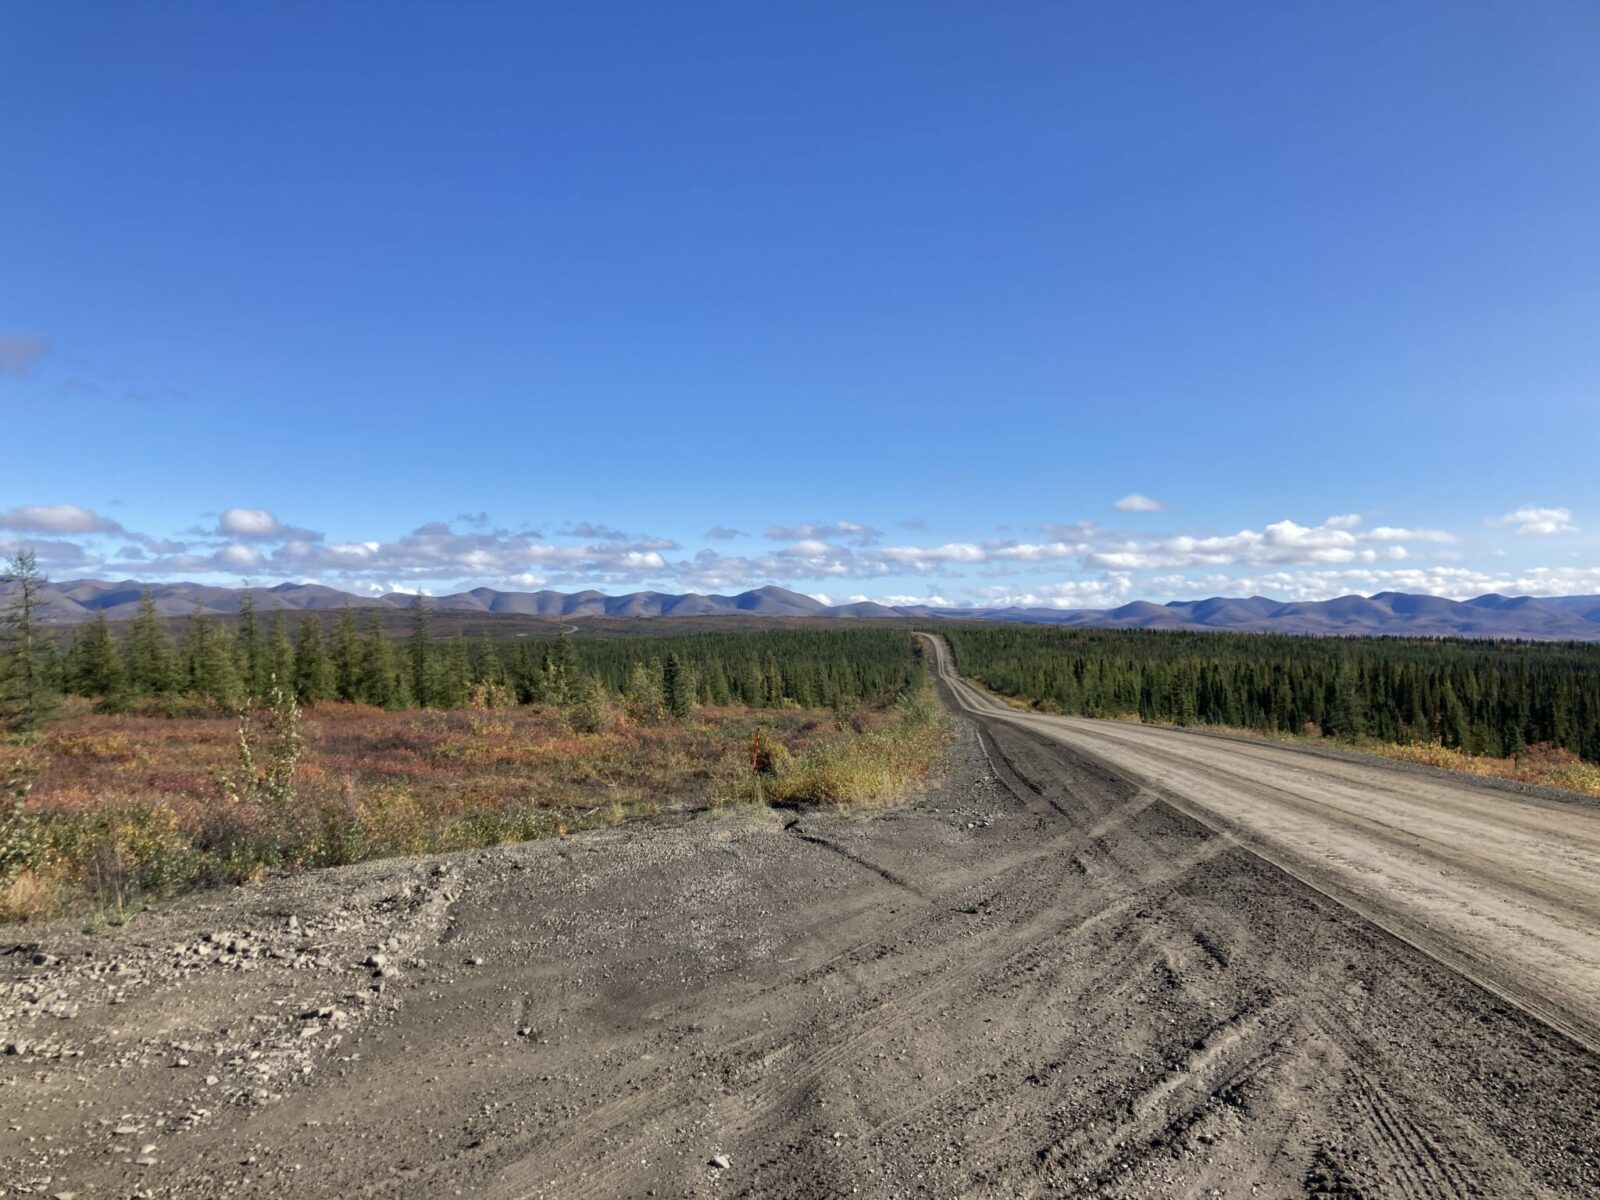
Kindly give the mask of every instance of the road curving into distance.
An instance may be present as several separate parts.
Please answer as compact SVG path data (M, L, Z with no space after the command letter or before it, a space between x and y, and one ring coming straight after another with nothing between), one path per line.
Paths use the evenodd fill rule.
M531 843L268 878L158 906L100 932L68 920L30 925L0 965L0 1191L18 1194L401 1200L457 1195L513 1200L823 1197L1368 1200L1563 1200L1600 1194L1600 1057L1579 1038L1593 1014L1575 983L1593 961L1592 809L1239 740L1016 714L955 677L945 663L940 691L961 710L942 778L882 811L726 805Z
M1288 746L1195 731L1018 711L960 676L944 640L931 637L937 672L959 706L976 717L1018 725L1095 759L1315 887L1591 1048L1600 1048L1600 805L1525 794L1503 784L1380 762L1360 762Z

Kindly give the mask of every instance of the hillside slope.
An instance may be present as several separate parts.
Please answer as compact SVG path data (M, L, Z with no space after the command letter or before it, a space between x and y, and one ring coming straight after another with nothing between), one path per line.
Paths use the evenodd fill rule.
M634 618L728 616L992 620L1103 628L1242 631L1314 635L1374 635L1600 641L1600 596L1514 597L1491 594L1464 601L1398 592L1345 596L1323 601L1284 602L1264 597L1221 597L1159 604L1139 600L1111 609L894 607L870 601L831 605L808 595L771 585L731 595L646 591L614 596L595 590L518 592L482 587L448 595L421 597L423 605L441 612L489 616L501 614L555 618L608 617ZM130 619L147 589L163 617L236 614L248 589L259 611L325 612L343 607L406 610L419 600L408 592L365 597L311 582L244 589L184 582L72 580L48 586L43 617L50 624L71 625L103 615L110 621Z

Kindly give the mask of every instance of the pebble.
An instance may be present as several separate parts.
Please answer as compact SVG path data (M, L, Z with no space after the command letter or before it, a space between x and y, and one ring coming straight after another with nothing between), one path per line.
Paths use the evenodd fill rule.
M719 1154L712 1157L709 1161L709 1165L718 1170L725 1170L731 1168L731 1160L727 1155Z

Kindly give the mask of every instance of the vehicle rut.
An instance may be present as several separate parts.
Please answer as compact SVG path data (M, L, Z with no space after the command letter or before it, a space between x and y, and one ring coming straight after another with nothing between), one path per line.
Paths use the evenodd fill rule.
M749 807L459 856L438 864L381 863L280 881L140 916L136 938L157 947L284 914L372 897L369 944L394 927L401 972L335 1036L316 1041L307 1069L262 1103L219 1105L202 1094L199 1072L150 1069L170 1047L169 1027L248 1026L261 1009L280 1013L276 1028L373 986L359 943L315 973L267 959L254 974L150 984L127 1006L82 1009L73 1025L85 1055L46 1083L34 1062L0 1057L0 1083L26 1102L27 1135L0 1130L0 1162L47 1144L52 1175L82 1194L143 1189L170 1196L716 1197L985 1196L1573 1197L1600 1191L1600 1058L1268 858L1243 836L1167 786L1042 729L946 677L958 731L946 780L899 808L871 815ZM163 1135L158 1164L140 1169L105 1153L107 1134L74 1106L85 1092L114 1096L117 1113L209 1112ZM67 954L42 984L27 976L17 986L65 995L78 977ZM407 926L423 893L449 905L439 920ZM83 980L106 978L109 951L87 944Z

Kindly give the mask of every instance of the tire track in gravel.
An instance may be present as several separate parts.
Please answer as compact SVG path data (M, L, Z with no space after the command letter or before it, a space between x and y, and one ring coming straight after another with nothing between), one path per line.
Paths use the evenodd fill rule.
M983 710L966 718L946 782L912 805L872 817L807 811L798 838L784 815L755 809L456 856L448 939L424 929L378 1014L351 1030L336 1060L272 1106L226 1112L182 1135L135 1182L156 1196L595 1197L1053 1196L1114 1197L1576 1197L1600 1190L1600 1059L1265 859L1127 772ZM128 1179L65 1102L0 1057L0 1098L60 1154L51 1191L128 1192ZM107 1069L95 1078L157 1111L177 1097L174 1073ZM291 883L269 881L252 893L258 907ZM182 1013L182 990L149 998ZM226 928L228 900L219 899L207 919Z
M1600 864L1600 805L1523 795L1513 788L1463 776L1441 778L1393 764L1354 762L1241 738L1016 711L958 676L943 640L929 638L938 671L953 701L982 719L1023 727L1144 784L1173 804L1365 917L1598 1052L1600 1047Z

